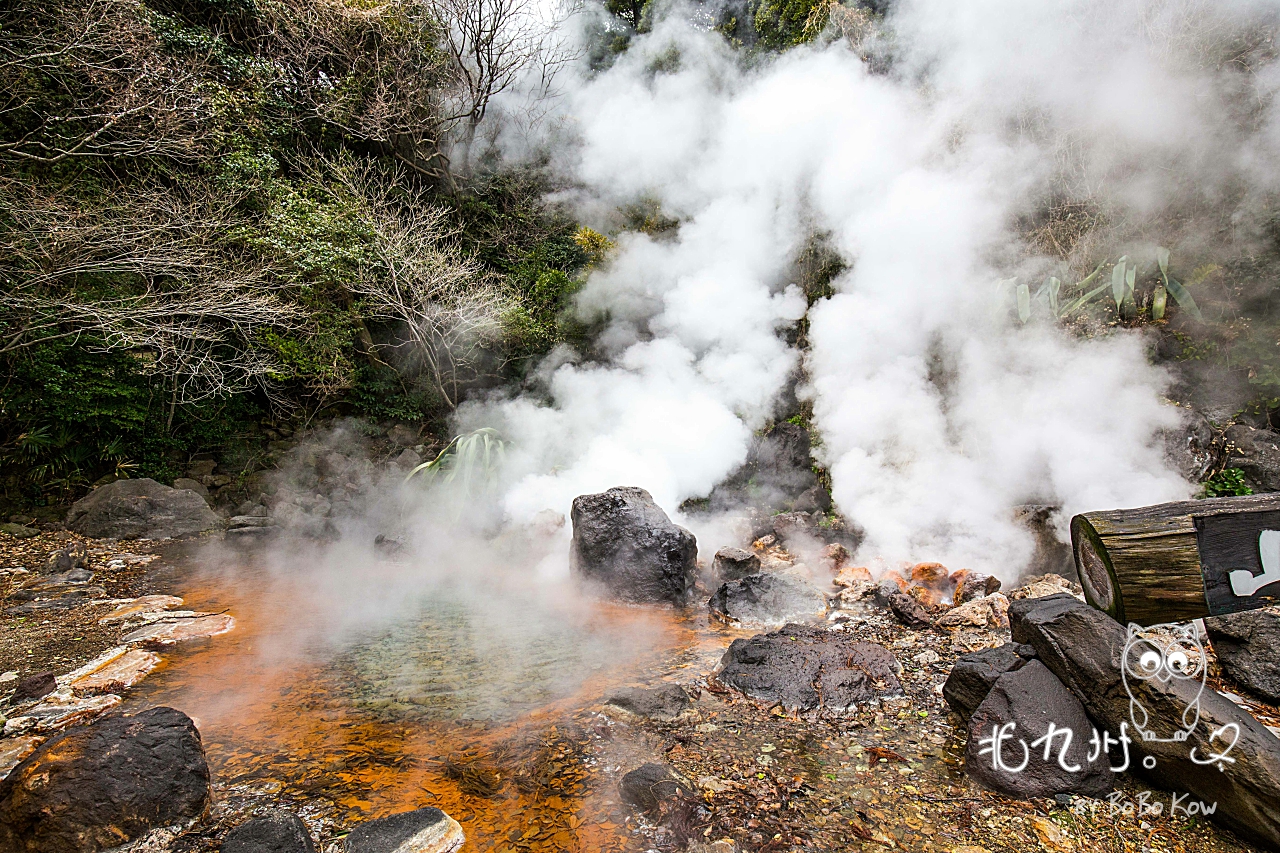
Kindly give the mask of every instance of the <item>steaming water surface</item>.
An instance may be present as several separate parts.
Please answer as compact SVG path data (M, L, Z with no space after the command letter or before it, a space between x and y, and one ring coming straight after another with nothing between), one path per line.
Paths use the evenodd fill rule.
M129 695L127 711L163 704L180 709L197 721L214 775L219 808L233 824L250 811L269 805L290 807L325 826L330 836L360 820L430 805L443 808L462 823L472 850L500 849L503 839L522 838L520 850L620 850L626 840L618 805L587 783L589 761L575 751L592 716L580 710L596 702L613 686L659 679L676 667L707 668L725 641L703 621L696 625L669 611L620 607L558 594L547 599L491 578L492 589L416 583L396 590L399 607L394 620L365 614L360 593L348 595L346 616L326 608L331 598L316 577L276 572L248 557L241 565L205 565L180 592L191 609L233 613L238 626L228 635L166 651L164 665ZM406 575L404 565L366 566L373 586Z

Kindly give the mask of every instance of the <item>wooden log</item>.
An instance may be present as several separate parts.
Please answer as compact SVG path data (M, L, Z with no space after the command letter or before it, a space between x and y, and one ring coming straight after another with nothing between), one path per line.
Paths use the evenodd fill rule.
M1122 623L1133 622L1143 625L1180 621L1280 604L1280 493L1170 503L1133 509L1083 513L1072 518L1070 527L1073 553L1087 601Z

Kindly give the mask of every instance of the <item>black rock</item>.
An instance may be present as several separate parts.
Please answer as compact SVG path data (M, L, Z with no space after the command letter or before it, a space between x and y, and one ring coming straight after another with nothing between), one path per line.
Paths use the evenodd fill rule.
M67 517L67 528L83 535L98 538L137 539L167 539L198 533L218 527L221 520L198 494L188 490L171 488L148 478L121 480L102 486L72 505Z
M790 575L778 573L765 573L752 575L722 584L708 602L711 612L723 619L747 624L776 625L812 619L821 615L826 608L826 596L812 584Z
M900 667L891 653L882 646L854 640L850 634L807 625L788 625L777 631L734 641L722 658L718 680L754 699L782 705L785 709L806 711L821 708L834 711L845 711L873 698L901 694L902 688L897 678Z
M662 764L648 763L624 775L620 781L619 788L623 801L646 812L657 811L664 803L682 797L692 797L693 793L687 785Z
M1225 429L1223 440L1225 454L1224 467L1241 469L1244 473L1244 481L1256 492L1269 492L1280 491L1280 434L1268 429L1260 429L1238 424Z
M1066 594L1012 602L1009 613L1013 640L1034 645L1038 658L1076 695L1095 724L1117 738L1123 725L1132 739L1129 767L1152 784L1192 796L1208 804L1218 804L1211 818L1245 838L1272 849L1280 848L1280 739L1244 710L1195 679L1135 679L1122 674L1121 663L1129 633L1107 615ZM1145 718L1148 731L1163 732L1184 729L1184 714L1198 708L1198 719L1184 741L1146 741L1135 730L1135 718ZM1234 732L1230 729L1215 739L1211 736L1227 725L1240 732L1229 752L1235 763L1222 762L1221 768L1207 756L1221 754ZM1197 763L1191 759L1192 750L1209 763ZM1143 766L1148 758L1156 763L1151 769Z
M154 828L184 824L202 814L210 798L210 775L197 729L187 716L171 708L157 707L132 716L111 716L51 737L0 782L0 851L7 853L91 853L130 842Z
M1015 643L1008 643L1000 647L964 654L958 658L943 687L943 696L948 705L967 722L1003 673L1017 670L1028 660L1034 658L1035 653L1032 647Z
M1097 798L1111 791L1114 781L1108 754L1101 752L1089 763L1091 724L1080 701L1039 661L1032 660L1000 677L970 718L965 770L978 782L1001 793L1018 798L1047 797L1062 793L1077 793ZM1051 725L1072 734L1054 735L1047 762L1043 745L1036 747L1031 744L1047 734ZM1012 737L1001 745L999 756L989 750L996 731L1005 731Z
M1236 613L1204 620L1208 635L1221 667L1226 674L1249 690L1273 702L1280 701L1280 610L1270 608Z
M306 826L298 816L286 810L271 810L238 826L227 834L221 845L221 853L315 853L316 846Z
M815 484L801 494L795 501L792 507L794 511L802 513L825 513L830 511L833 505L830 493L822 485Z
M354 827L344 840L344 853L452 853L460 848L466 839L459 824L438 808L428 807L362 823Z
M578 576L601 585L613 595L627 602L647 603L658 602L687 603L697 576L697 546L693 533L673 523L645 490L634 487L614 487L603 493L578 496L572 503L573 536L571 550L571 567Z
M679 685L667 684L652 688L624 688L616 691L606 698L606 704L614 706L637 716L652 719L671 721L676 719L691 707L691 701L688 695Z
M16 682L14 690L9 700L12 704L16 704L42 698L57 689L56 676L53 671L44 671L31 674L20 679Z
M933 624L927 612L917 601L905 593L899 591L889 595L887 599L888 607L901 623L916 630L923 630L928 628Z
M753 552L739 548L731 547L725 547L716 552L713 563L714 574L721 582L735 580L760 572L761 562L758 556Z

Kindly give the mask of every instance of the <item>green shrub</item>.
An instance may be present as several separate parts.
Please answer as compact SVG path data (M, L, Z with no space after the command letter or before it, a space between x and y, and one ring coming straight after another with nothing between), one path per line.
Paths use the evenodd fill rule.
M1244 482L1244 471L1237 468L1226 468L1202 483L1202 497L1207 498L1229 496L1240 496L1253 494L1253 490Z

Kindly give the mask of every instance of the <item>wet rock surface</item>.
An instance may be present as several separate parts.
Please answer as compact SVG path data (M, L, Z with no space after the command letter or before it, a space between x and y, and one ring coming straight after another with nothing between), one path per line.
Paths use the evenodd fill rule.
M612 692L605 700L606 704L636 717L667 721L672 721L688 713L693 705L685 689L675 684L668 684L651 688L625 688Z
M200 495L187 490L170 488L148 478L117 481L100 487L71 506L66 522L68 528L83 535L99 538L132 539L169 539L212 530L220 525L220 520Z
M697 576L697 545L693 534L673 523L645 490L633 487L614 487L605 492L575 497L572 507L573 536L571 550L571 567L578 576L601 586L612 595L624 601L687 603Z
M766 573L752 575L722 584L708 602L711 613L722 619L746 625L776 626L791 622L808 621L819 617L825 612L826 598L823 592L805 580L786 573Z
M874 698L900 694L902 689L897 677L899 666L891 652L879 645L858 641L841 632L803 625L788 625L779 631L734 641L722 658L718 681L756 700L777 704L788 710L808 711L818 709L845 711Z
M1185 740L1151 741L1135 736L1131 749L1133 770L1161 787L1192 794L1207 803L1218 803L1214 818L1243 837L1273 849L1280 845L1280 739L1250 714L1195 679L1125 679L1120 668L1126 644L1126 628L1068 594L1016 601L1009 608L1013 640L1034 646L1038 658L1078 697L1094 724L1118 737L1122 724L1132 730L1136 714L1131 705L1137 703L1148 730L1162 734L1184 729L1187 709L1198 708L1199 716ZM1235 761L1221 770L1212 762L1196 763L1191 751L1201 758L1222 753L1231 733L1213 735L1227 725L1239 732L1229 752ZM1144 758L1154 759L1154 767L1143 769Z
M649 763L627 773L622 778L619 784L620 793L623 801L644 811L651 812L657 811L667 802L682 797L690 797L693 793L691 787L684 781L675 776L667 766L655 763Z
M1280 608L1266 608L1204 619L1208 636L1220 666L1227 675L1249 690L1271 701L1280 701Z
M1001 675L970 718L965 768L980 783L1008 795L1021 798L1042 797L1074 792L1096 798L1110 792L1114 783L1107 753L1099 753L1089 762L1091 724L1080 701L1039 661L1033 659ZM1031 745L1048 734L1050 728L1070 730L1071 736L1056 736L1050 748L1048 761L1043 751ZM992 751L992 741L1003 728L1013 736L1009 742L999 745L999 755Z
M357 824L346 837L343 843L343 853L452 853L462 847L465 837L460 825L447 814L438 808L429 807Z
M238 826L227 834L221 845L221 853L316 853L316 846L305 824L296 814L282 809L269 811Z
M0 849L17 853L88 853L124 844L155 828L186 823L202 814L210 798L210 777L199 735L190 718L171 708L155 708L133 716L111 717L49 739L0 782Z

